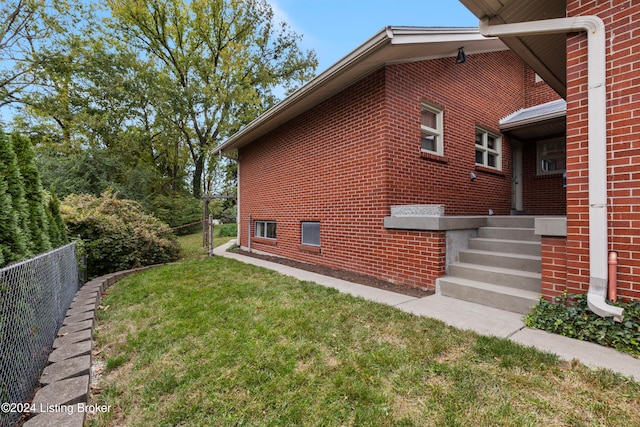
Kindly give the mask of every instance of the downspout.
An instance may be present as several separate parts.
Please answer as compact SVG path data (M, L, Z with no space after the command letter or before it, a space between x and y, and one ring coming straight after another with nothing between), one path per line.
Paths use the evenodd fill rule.
M242 227L240 217L241 219L241 174L240 176L241 171L240 160L238 156L237 165L237 185L236 192L237 190L236 201L236 210L237 218L236 216L237 232L237 238L236 243L238 247L241 247L241 242L240 238L241 234L241 229Z
M600 317L613 317L615 321L621 322L623 318L623 309L606 303L608 267L608 225L607 221L606 128L606 43L605 27L603 21L598 16L581 16L508 24L489 25L489 17L482 18L479 25L481 34L486 37L500 37L538 35L560 33L586 32L588 44L588 139L589 175L588 179L589 193L589 239L590 281L587 298L589 308Z

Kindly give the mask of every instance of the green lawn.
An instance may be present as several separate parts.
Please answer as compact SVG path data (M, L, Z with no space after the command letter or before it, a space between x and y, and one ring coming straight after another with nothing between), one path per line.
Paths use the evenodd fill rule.
M564 363L551 356L502 339L490 338L454 329L432 319L413 316L393 308L341 294L336 291L222 257L199 259L198 253L179 264L160 267L137 274L114 284L102 301L97 330L97 358L104 362L105 370L99 384L102 389L95 402L112 406L110 412L92 418L89 425L148 426L338 426L343 425L366 426L640 426L640 384L609 372L589 369L577 363Z

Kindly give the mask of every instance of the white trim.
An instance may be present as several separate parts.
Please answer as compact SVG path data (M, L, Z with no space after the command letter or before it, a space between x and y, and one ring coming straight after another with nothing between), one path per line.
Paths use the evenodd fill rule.
M444 110L441 108L424 100L421 104L420 114L422 122L422 113L425 111L429 112L435 115L436 123L436 128L432 128L421 124L421 142L422 140L422 134L425 133L434 137L435 150L431 150L423 148L421 143L420 147L422 152L430 153L442 156L444 155L444 118L443 120Z

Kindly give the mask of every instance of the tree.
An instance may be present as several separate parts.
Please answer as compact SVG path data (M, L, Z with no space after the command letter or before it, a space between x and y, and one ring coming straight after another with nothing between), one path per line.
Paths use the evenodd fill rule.
M86 16L86 7L81 0L0 0L0 61L3 65L0 69L0 107L11 103L20 101L22 93L35 84L33 68L37 63L33 54L43 46L57 44L58 36L65 33L71 28L78 27L82 22L81 18Z
M264 0L106 0L113 16L111 26L117 36L122 37L125 46L136 48L154 66L155 80L158 89L153 100L154 112L162 122L172 124L178 132L188 151L193 166L192 181L192 194L199 198L203 187L203 174L205 170L209 153L224 137L230 135L276 102L275 88L283 87L290 91L312 77L317 62L314 51L303 52L296 46L300 37L289 29L285 23L275 24L271 6Z
M17 133L10 134L10 140L15 152L18 166L22 177L27 211L27 226L29 230L30 239L28 243L28 248L33 254L45 252L51 249L51 243L49 239L49 225L46 214L45 205L46 204L39 172L35 160L34 152L29 139Z
M66 227L62 218L60 210L60 202L54 194L48 192L47 197L46 213L49 226L49 240L51 241L52 247L56 248L68 243L69 239L66 231Z
M0 214L0 248L5 262L9 263L23 259L30 255L27 246L31 236L27 236L28 226L28 215L22 179L18 166L16 156L9 138L0 130L0 193L5 193L0 199L0 209L4 210Z

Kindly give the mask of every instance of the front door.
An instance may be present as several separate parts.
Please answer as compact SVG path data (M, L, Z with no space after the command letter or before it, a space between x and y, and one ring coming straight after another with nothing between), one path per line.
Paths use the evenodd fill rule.
M522 154L522 145L516 142L512 142L512 211L517 212L523 212L523 177Z

